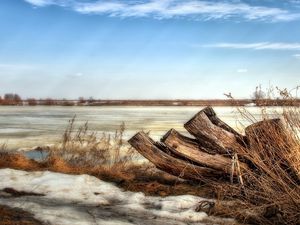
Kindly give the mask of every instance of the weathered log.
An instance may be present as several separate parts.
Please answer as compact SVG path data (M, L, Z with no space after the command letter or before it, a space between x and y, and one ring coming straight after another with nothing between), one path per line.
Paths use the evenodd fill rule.
M136 150L151 162L159 169L171 174L185 179L202 181L211 180L217 178L224 177L223 171L218 171L213 169L194 165L188 162L174 157L160 149L161 145L157 145L148 135L143 132L139 132L128 141Z
M174 129L170 129L161 139L161 142L165 143L174 148L178 148L177 147L182 145L187 147L188 148L197 149L195 150L199 151L199 149L206 152L210 152L212 150L206 149L199 143L197 139L193 139L183 135Z
M215 111L214 111L212 107L208 106L203 109L202 112L204 112L213 124L217 126L222 128L227 131L234 134L237 138L243 140L243 136L236 131L231 127L220 119L217 115Z
M201 148L196 141L181 134L172 128L161 140L164 143L170 147L170 151L174 154L189 160L200 165L222 171L227 174L231 174L232 172L232 159L223 156L219 154L209 154L201 150ZM241 171L248 169L248 165L244 163L240 163ZM235 175L237 173L233 173Z
M270 119L261 121L253 124L249 126L245 129L245 133L249 143L249 153L253 155L255 151L262 159L266 158L270 159L283 161L284 159L292 148L291 144L295 142L288 139L292 137L290 137L284 123L282 119L277 118L275 119Z
M283 119L275 118L277 119L270 119L261 121L253 124L249 126L245 129L245 133L250 145L249 149L249 153L254 160L252 160L255 165L264 171L264 164L271 164L275 166L280 167L285 171L298 183L300 183L300 171L298 166L294 164L293 157L293 151L296 147L297 150L297 141L294 140L292 135L290 135L286 125Z
M196 137L199 142L213 151L217 153L224 154L230 154L234 152L240 153L239 152L242 147L241 142L242 136L240 135L226 124L219 119L217 117L211 108L205 108L195 115L192 119L187 122L184 126L189 133Z
M260 143L261 144L279 144L278 140L277 139L275 143L272 139L276 138L280 138L283 142L286 142L287 136L287 132L285 128L284 122L282 119L277 118L273 119L270 119L261 121L253 124L245 128L246 139L247 138L248 139L250 146L256 144Z
M261 121L253 124L249 126L245 129L245 133L249 143L249 147L250 153L257 152L260 157L265 158L266 155L269 159L274 157L274 160L279 160L283 161L284 159L289 153L292 148L293 141L288 139L292 137L288 135L288 131L283 120L278 118L274 119L270 119Z

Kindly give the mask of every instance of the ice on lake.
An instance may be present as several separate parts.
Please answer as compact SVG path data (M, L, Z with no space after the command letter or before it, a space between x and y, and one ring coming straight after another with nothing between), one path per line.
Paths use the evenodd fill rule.
M77 124L82 124L87 121L89 122L89 128L100 133L105 132L113 133L124 122L126 127L125 138L128 138L138 131L142 130L149 131L152 137L157 140L170 129L174 128L184 133L186 132L182 125L204 107L180 107L176 106L168 107L144 107L122 106L115 107L111 106L91 107L38 106L31 107L27 106L0 106L0 144L6 143L9 149L30 148L34 146L42 146L59 141L69 120L76 116ZM233 127L241 130L244 127L238 122L242 122L245 126L249 122L242 117L236 108L228 107L214 107L219 117ZM261 113L261 109L253 107L246 108L259 119ZM276 110L276 108L269 108L269 111Z

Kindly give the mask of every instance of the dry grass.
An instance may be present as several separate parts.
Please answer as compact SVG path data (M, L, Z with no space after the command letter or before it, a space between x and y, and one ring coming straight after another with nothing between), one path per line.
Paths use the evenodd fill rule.
M125 123L121 124L118 130L115 131L114 135L104 133L98 134L89 130L87 122L82 125L77 127L75 123L75 117L70 120L68 125L63 135L60 143L50 148L48 160L57 159L61 159L77 167L81 167L104 166L109 167L118 165L124 167L128 164L133 162L133 159L137 156L135 152L123 139L125 128Z
M72 165L60 158L52 158L43 162L38 162L31 160L20 154L10 154L0 153L0 168L8 168L19 169L29 171L42 171L46 170L55 172L59 172L69 174L88 174L96 177L102 180L114 183L121 187L125 190L137 192L142 192L148 195L161 196L190 194L205 197L215 197L212 189L206 185L199 187L199 184L183 180L158 170L152 165L148 163L142 164L129 164L125 166L118 164L112 165L108 167L106 166L91 166L79 167Z
M202 186L198 184L183 180L160 171L149 164L140 164L135 163L136 156L134 151L128 147L127 143L123 141L124 125L113 135L103 134L99 135L88 130L88 123L76 128L74 119L72 119L63 135L61 143L53 147L50 151L49 157L44 162L37 162L28 159L21 155L13 155L2 153L0 157L0 168L6 167L29 170L46 170L74 174L89 174L104 180L116 183L126 190L135 191L141 191L147 194L165 196L170 195L191 194L209 198L213 197L219 200L215 203L206 207L205 211L212 215L232 217L243 223L254 224L300 224L300 142L299 138L300 122L300 108L289 107L281 109L277 116L282 118L283 124L263 122L261 129L248 131L250 145L243 157L252 162L251 169L243 173L244 185L237 185L214 183L210 186ZM239 108L240 113L251 123L257 122L255 117L244 108ZM262 115L264 119L271 119L269 112L262 107ZM199 210L203 210L200 206Z
M23 210L17 208L13 208L6 206L0 205L0 225L40 225L44 224L36 219L35 219L33 215Z
M203 185L200 189L198 183L189 182L168 174L155 168L153 165L145 161L139 161L144 159L122 139L125 129L124 124L121 124L119 129L112 135L103 133L99 134L89 131L87 123L78 126L73 118L69 123L62 136L61 142L49 149L49 155L45 160L38 162L27 158L21 154L0 153L0 168L9 168L26 170L30 171L45 170L70 174L88 174L99 178L105 181L113 182L126 190L137 192L142 192L149 195L163 196L189 194L205 197L213 197L212 189Z
M219 200L230 200L229 203L225 201L218 201L214 206L213 215L218 215L234 217L243 222L253 224L300 224L300 142L299 138L300 126L300 109L295 107L287 107L279 109L278 113L272 112L272 118L266 109L262 107L262 116L265 120L256 125L248 127L246 131L248 138L248 147L244 154L244 158L251 162L252 166L248 171L244 172L243 176L245 181L244 185L215 184L215 189L219 196ZM244 108L239 108L241 114L251 122L256 122L255 117ZM281 120L268 120L274 118L274 114ZM235 205L230 208L230 203Z
M5 168L20 169L24 169L30 171L37 170L41 167L39 163L33 160L26 158L24 155L20 154L14 154L0 151L0 169Z

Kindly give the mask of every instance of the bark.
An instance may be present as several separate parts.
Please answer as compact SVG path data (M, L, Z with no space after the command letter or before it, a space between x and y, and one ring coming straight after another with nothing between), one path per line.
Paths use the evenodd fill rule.
M243 147L241 143L242 135L239 134L218 118L217 117L214 112L211 108L205 108L195 115L192 119L187 122L184 126L189 133L196 137L200 144L207 147L216 153L224 154L228 154L232 155L233 152L239 153L241 148Z
M174 154L184 158L194 163L211 168L222 171L226 174L231 174L232 172L232 159L223 156L219 154L215 154L213 155L203 151L201 147L197 142L197 141L182 135L172 128L162 139L163 143L170 147L170 151ZM247 164L240 162L241 172L248 168ZM233 173L235 175L237 173Z
M208 148L202 146L201 143L199 143L197 139L190 138L185 136L181 134L177 131L175 129L171 129L161 138L161 142L162 142L169 145L174 148L176 148L181 145L185 146L189 148L195 149L207 152L211 152L213 150L207 149ZM167 143L170 142L172 143Z
M243 136L236 131L231 127L220 119L215 112L212 107L207 107L203 109L202 112L204 112L211 121L211 122L217 126L222 128L227 131L233 134L241 139L243 139Z
M284 120L278 119L272 119L268 120L264 120L253 124L249 126L245 129L245 133L249 143L249 153L253 154L255 152L264 158L267 154L268 158L281 158L282 154L286 154L292 146L291 147L292 140L289 141L289 137L283 121Z
M218 171L210 168L202 167L174 157L170 154L166 153L168 150L168 148L162 149L164 146L160 144L155 143L148 135L143 132L139 132L128 141L137 151L155 165L159 169L176 176L186 179L191 180L206 181L219 178L224 176L224 173L222 171Z
M245 137L236 131L231 127L220 119L215 112L212 107L207 107L202 110L207 116L213 124L224 129L225 130L235 135L236 138L238 142L242 145L246 147L246 143L247 141L246 137Z
M246 137L248 138L250 147L248 151L253 163L264 172L265 165L272 165L285 171L298 183L300 183L300 175L299 164L295 163L293 151L298 148L297 142L286 127L284 120L276 118L274 119L264 120L253 124L249 126L245 129ZM267 173L269 171L265 171Z
M287 154L290 150L292 148L291 144L294 141L289 140L289 136L284 124L283 120L279 119L272 119L268 120L264 120L253 124L249 126L245 129L245 133L249 143L249 153L257 152L263 159L266 155L270 158L282 158L282 154Z
M277 118L275 119L264 120L253 124L245 128L245 133L250 145L250 147L255 145L257 144L261 144L265 145L265 146L278 144L278 137L280 140L280 142L286 142L288 137L287 135L287 131L285 128L284 121L280 119ZM275 139L276 137L276 140L272 140Z

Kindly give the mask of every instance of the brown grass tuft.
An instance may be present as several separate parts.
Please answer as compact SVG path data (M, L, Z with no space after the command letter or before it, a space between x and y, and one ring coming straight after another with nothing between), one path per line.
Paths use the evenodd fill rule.
M70 120L68 125L63 135L60 143L50 148L49 155L49 159L53 158L60 158L72 165L76 167L82 167L107 166L120 165L126 166L126 164L131 163L136 154L123 139L125 129L125 125L123 122L113 135L105 133L100 134L90 131L87 122L80 126L76 126L75 117Z
M12 154L4 152L0 152L0 168L4 168L21 169L29 170L29 171L33 170L37 170L40 168L40 164L37 162L33 160L26 158L24 155L20 154Z
M103 133L99 135L89 131L87 122L81 126L75 125L75 117L69 123L62 137L61 143L50 148L48 157L43 161L39 162L26 158L24 155L3 153L0 154L0 168L10 168L26 170L46 170L70 174L88 174L99 178L103 180L115 183L126 190L137 192L142 192L148 195L157 195L161 196L189 194L205 197L209 196L213 196L212 189L207 186L199 188L199 184L183 180L158 170L151 164L144 161L138 161L141 159L140 155L131 148L123 139L123 135L125 128L124 124L112 135Z
M34 216L30 213L18 208L13 208L6 206L0 205L0 225L42 225L43 223L34 218Z
M300 142L299 138L300 126L300 109L295 107L284 107L275 112L269 113L266 108L262 108L262 116L265 120L249 127L245 130L250 145L244 155L252 164L252 168L243 174L245 182L243 186L224 184L216 184L215 189L218 194L219 200L230 200L230 204L234 204L234 207L230 207L226 201L220 201L214 207L214 215L224 215L236 218L243 222L253 224L300 224ZM255 117L244 108L239 108L242 115L251 122L256 122ZM277 117L281 119L273 119Z

